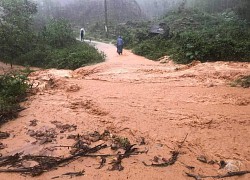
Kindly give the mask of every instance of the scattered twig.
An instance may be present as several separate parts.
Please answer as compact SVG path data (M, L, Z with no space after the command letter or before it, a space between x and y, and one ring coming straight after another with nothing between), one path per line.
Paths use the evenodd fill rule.
M50 178L52 179L57 179L61 177L59 176L55 176L55 177Z
M85 171L83 169L82 171L76 172L71 172L65 173L60 176L56 176L51 178L52 179L57 179L61 177L62 176L70 176L70 178L80 176L84 176Z
M66 176L70 176L71 178L75 176L77 177L78 176L84 176L85 171L84 170L77 172L69 172L61 175Z
M91 148L87 140L87 143L80 139L80 135L77 135L77 138L74 140L78 140L74 145L70 146L63 146L65 145L57 146L53 147L69 148L67 149L72 148L71 153L68 157L62 158L64 157L40 156L26 155L22 155L22 153L18 153L14 155L10 156L0 157L0 166L5 167L5 169L0 169L0 174L1 172L12 173L20 173L29 175L34 176L38 176L45 172L62 167L76 160L81 157L101 157L100 166L96 169L101 169L105 165L107 157L116 157L116 159L111 162L112 166L111 170L118 170L120 171L124 169L122 165L122 161L124 158L128 158L134 155L142 154L143 153L147 153L147 151L138 151L138 149L134 147L135 145L131 145L127 138L118 138L120 144L121 142L121 148L126 151L123 153L118 152L118 154L97 154L99 150L109 147L111 147L104 143ZM97 136L96 139L105 141L110 140L110 134L107 130L103 134L95 133L91 137ZM83 175L84 171L79 172L72 172L66 173L62 175L53 177L52 179L60 178L64 175L73 176L78 176ZM24 167L22 163L26 161L30 161L37 162L31 167ZM30 135L40 137L40 134L46 133L48 132L32 131ZM51 134L49 130L49 135L53 135L52 139L55 133L54 128ZM1 131L0 134L1 137Z
M190 170L194 170L196 168L193 166L191 166L184 163L180 161L177 162L179 162L183 165L185 165L183 166Z
M206 178L214 178L218 179L223 178L236 176L240 176L250 173L250 171L239 171L235 172L228 172L227 174L221 175L212 176L206 175L197 175L189 173L186 172L186 175L190 177L192 177L197 180L200 180Z
M201 161L200 162L212 165L219 162L216 162L218 161L212 160L208 161L206 156L202 155L198 157L197 156L197 160ZM223 168L224 167L222 163L221 165L220 163L221 168ZM221 161L223 163L223 162L226 163L223 161L224 162ZM227 164L224 164L224 166L225 165Z
M100 169L103 168L106 162L106 157L101 157L101 159L100 166L96 169Z
M68 148L68 149L73 147L71 146L65 146L62 145L58 146L54 146L52 147L61 148Z
M112 164L112 168L108 170L112 171L119 170L117 171L122 171L124 168L121 163L122 163L122 158L123 160L122 156L119 155L117 159L118 160L114 160L110 163Z
M83 155L83 157L105 157L103 158L108 157L114 157L118 155L116 154L85 154L87 155ZM131 153L128 155L132 156L135 156L139 154L147 153L147 151L139 151L137 152ZM120 154L121 156L125 156L125 152L124 154Z
M179 149L182 148L182 147L186 140L189 134L187 133L184 139L178 147Z
M179 152L186 140L188 136L188 133L187 133L184 139L178 146L178 150L176 151L171 151L172 155L170 159L164 161L164 163L156 164L153 163L149 165L144 162L142 163L146 166L150 166L159 167L165 167L175 164L175 163L177 160L180 153L181 152Z
M178 151L173 151L172 153L172 157L168 160L167 160L163 163L159 164L155 164L153 163L150 165L149 165L144 162L142 163L146 166L150 166L159 167L165 167L175 164L176 160L177 161L179 153Z
M125 168L122 165L122 160L125 158L127 158L134 154L137 150L137 148L134 148L135 144L133 145L127 146L124 154L118 154L118 155L117 159L112 161L111 164L112 164L112 168L108 170L112 171L116 170L121 171Z

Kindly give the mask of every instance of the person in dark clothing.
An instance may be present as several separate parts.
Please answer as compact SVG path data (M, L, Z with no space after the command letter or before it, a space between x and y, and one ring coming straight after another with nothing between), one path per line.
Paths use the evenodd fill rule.
M120 56L122 54L123 48L124 43L122 38L120 35L117 40L117 52Z
M84 36L85 32L84 28L81 28L80 33L80 37L82 42L84 40Z

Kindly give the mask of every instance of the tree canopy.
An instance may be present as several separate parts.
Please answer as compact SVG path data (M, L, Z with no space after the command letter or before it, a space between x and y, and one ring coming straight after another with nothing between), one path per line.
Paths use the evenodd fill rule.
M1 41L2 41L0 45L1 57L2 58L12 63L13 59L21 54L28 52L32 48L33 44L32 43L34 35L31 27L32 23L32 17L37 11L36 5L30 1L25 2L21 0L2 0L0 4L2 11L1 17L0 32L0 37Z

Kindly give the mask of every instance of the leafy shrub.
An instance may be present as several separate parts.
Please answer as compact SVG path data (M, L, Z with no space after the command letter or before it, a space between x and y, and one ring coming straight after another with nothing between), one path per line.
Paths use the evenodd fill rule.
M48 56L50 52L49 49L45 49L35 48L37 49L32 50L29 52L18 57L15 61L16 64L33 66L38 67L46 67L47 64L46 59Z
M51 20L46 26L42 32L41 39L44 40L45 43L55 48L62 48L75 43L76 41L75 36L74 38L73 30L70 25L66 20Z
M130 31L134 33L128 36L133 40L128 41L127 47L132 48L134 53L147 57L147 58L155 60L166 54L170 55L177 63L188 63L195 59L203 62L210 61L215 61L219 60L223 61L250 61L250 44L249 40L250 36L250 27L247 22L238 18L232 11L215 14L210 14L198 11L199 10L186 10L181 13L173 12L169 13L160 21L166 23L170 28L170 33L168 37L164 37L163 35L154 35L156 36L144 35L145 31L142 31L143 27L138 30L134 29ZM126 40L126 33L124 38ZM130 29L132 27L126 27Z
M0 123L2 123L8 119L8 118L12 118L16 116L18 111L19 111L20 107L18 103L23 100L26 95L26 90L30 87L28 83L27 82L27 74L23 73L7 73L9 74L0 75Z
M50 68L67 69L71 69L73 70L87 65L104 61L104 55L100 53L93 47L85 43L76 42L74 45L71 45L64 48L48 48L43 50L43 51L40 49L36 49L27 53L23 55L17 60L18 64L24 64L39 67Z
M154 38L143 42L144 43L139 43L134 49L133 47L133 52L138 55L140 55L152 60L157 59L165 55L166 55L165 47L167 46L165 41L162 41L162 40L158 38Z
M99 53L95 48L85 43L78 43L75 45L73 45L63 49L58 49L51 52L46 59L47 64L46 67L49 68L56 67L54 68L65 69L74 69L72 70L91 64L101 62L104 60L104 55Z

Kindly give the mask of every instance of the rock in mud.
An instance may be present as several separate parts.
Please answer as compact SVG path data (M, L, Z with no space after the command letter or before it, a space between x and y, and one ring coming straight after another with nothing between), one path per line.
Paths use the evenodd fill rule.
M0 139L5 139L9 138L10 134L6 132L0 132Z
M241 170L242 164L240 161L236 160L226 160L226 162L225 160L226 164L224 168L227 172L236 172Z
M38 120L35 119L30 121L30 125L28 126L37 126L37 124Z
M0 150L3 149L7 148L6 147L6 145L4 145L4 144L0 142Z

